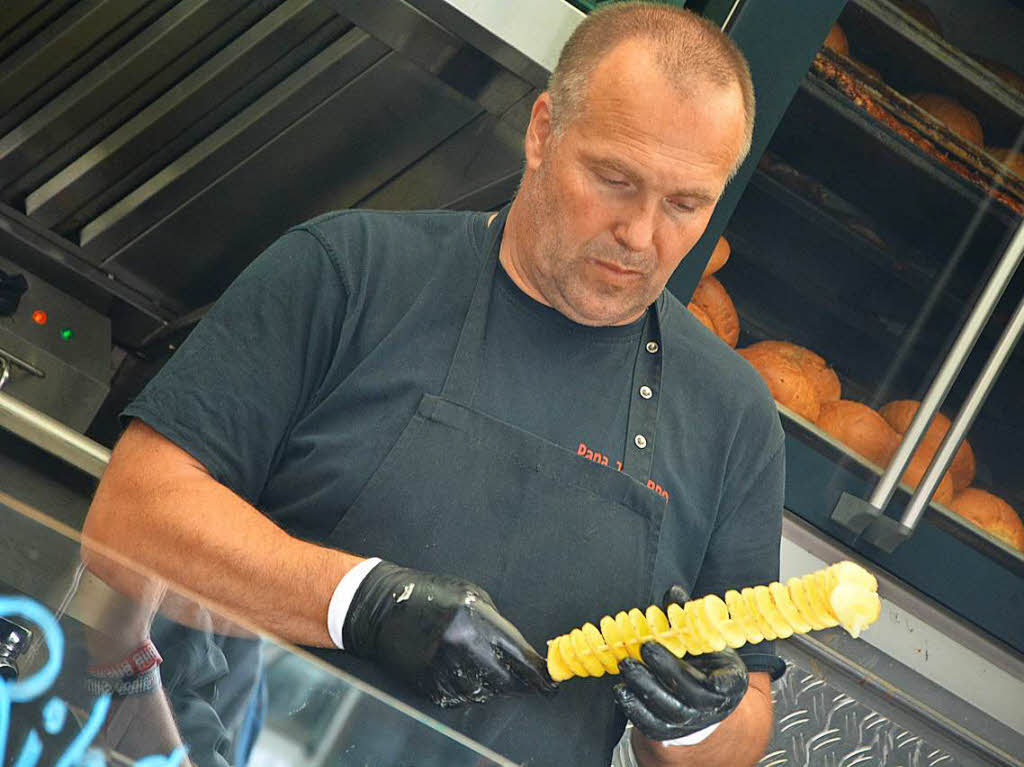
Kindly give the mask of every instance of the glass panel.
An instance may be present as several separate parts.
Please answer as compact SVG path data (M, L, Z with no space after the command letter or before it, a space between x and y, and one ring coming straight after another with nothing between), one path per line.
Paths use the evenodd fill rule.
M260 767L291 765L413 765L420 767L477 767L512 764L426 717L383 696L296 648L288 647L174 591L170 586L90 550L84 554L91 565L102 560L106 583L83 567L83 552L74 532L0 491L0 677L0 764L57 764L62 755L75 754L60 764L77 764L87 751L90 765L138 763L147 756L146 765L248 765ZM118 669L103 667L128 656L148 632L160 657L159 676L149 675L132 695L111 698L103 692L118 683ZM145 670L149 655L137 656L138 670ZM41 750L39 761L25 756Z
M947 0L850 0L805 77L726 230L732 256L694 295L712 321L733 302L742 327L736 348L762 373L778 403L790 439L787 505L836 536L854 540L828 518L841 490L866 499L895 452L901 437L1021 221L1024 210L1024 47L1024 6L1007 0L963 4ZM864 552L890 570L922 573L918 586L938 597L964 615L971 610L952 593L965 591L954 573L936 574L935 562L954 556L982 556L989 562L968 569L977 574L992 563L1012 578L997 584L1001 598L1020 592L1024 545L1024 477L1019 460L1024 415L1017 394L1024 386L1024 351L1017 349L941 484L921 526L930 529L915 546L905 546L892 556L863 545ZM1024 270L1012 280L908 470L889 513L897 518L1024 292ZM996 628L974 620L1018 647L1024 643L1019 623Z

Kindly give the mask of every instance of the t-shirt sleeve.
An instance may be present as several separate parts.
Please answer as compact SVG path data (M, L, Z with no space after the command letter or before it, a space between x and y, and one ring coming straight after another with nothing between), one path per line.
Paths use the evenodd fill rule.
M136 416L200 461L212 477L255 505L274 464L277 453L298 416L314 403L337 349L348 296L333 257L310 230L294 229L285 234L249 265L219 299L178 350L122 414L122 422Z
M710 541L694 590L695 597L711 594L722 596L727 590L771 583L779 579L781 526L785 479L784 443L779 433L776 445L761 468L738 476L734 499L727 496ZM774 642L766 641L753 645L745 645L736 651L743 657L749 671L768 671L774 680L779 678L785 670L785 662L775 654Z

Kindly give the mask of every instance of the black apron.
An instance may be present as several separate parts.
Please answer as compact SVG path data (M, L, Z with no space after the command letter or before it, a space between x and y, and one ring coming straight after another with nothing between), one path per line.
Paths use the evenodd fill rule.
M486 239L487 252L441 395L426 394L395 445L324 543L363 556L380 556L399 565L463 577L485 588L499 609L543 656L547 640L601 616L656 601L652 593L655 559L667 502L647 485L652 464L662 365L657 304L649 309L635 365L623 470L598 465L562 447L471 408L481 370L486 319L508 207L490 225ZM329 661L514 761L546 767L606 767L625 722L614 706L608 679L569 680L552 699L527 694L449 710L440 709L395 681L377 666L340 652L330 652Z

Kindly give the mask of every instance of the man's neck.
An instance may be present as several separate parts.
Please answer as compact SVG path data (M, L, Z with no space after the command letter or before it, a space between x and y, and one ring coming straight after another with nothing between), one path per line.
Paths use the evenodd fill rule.
M500 247L499 256L499 262L515 285L525 294L536 301L546 306L551 306L550 302L526 279L518 265L519 261L517 248L519 240L517 236L521 210L520 198L518 196L513 202L507 217ZM493 214L488 221L489 226L497 214Z

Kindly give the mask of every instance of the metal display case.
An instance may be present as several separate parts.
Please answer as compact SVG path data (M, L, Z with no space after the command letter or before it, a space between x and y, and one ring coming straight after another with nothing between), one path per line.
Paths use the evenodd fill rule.
M1018 514L1024 510L1020 441L1024 428L1018 394L1024 384L1024 354L1012 352L1021 328L1024 275L1016 273L1024 242L1020 229L1024 207L1024 160L1011 158L1004 164L994 146L1019 151L1024 140L1024 82L962 47L981 46L977 25L970 43L957 40L957 23L969 11L936 1L932 18L916 3L852 0L838 18L845 44L818 51L725 228L733 257L717 275L734 300L742 327L738 349L769 339L791 342L816 352L839 374L842 397L887 415L895 440L875 454L835 424L836 405L811 414L784 393L780 410L787 433L787 508L1018 653L1024 652L1024 533ZM915 445L910 431L923 432L934 412L944 412L967 437L975 464L963 478L955 475L956 434L931 473L936 482L913 501L910 496L939 446L931 432L907 467ZM939 92L975 114L985 138L948 125L911 99L923 92ZM1011 28L1024 35L1024 10L1006 3L988 22L993 39ZM999 506L1007 530L972 523L972 499ZM924 400L923 415L910 424L890 402ZM998 53L1010 68L1024 69L1019 48ZM928 18L938 19L949 40L933 29Z

